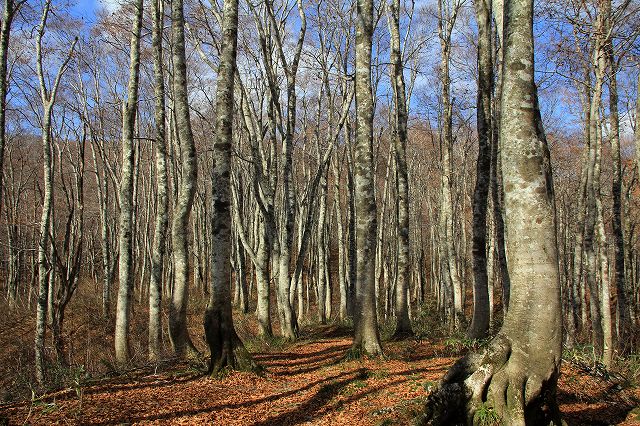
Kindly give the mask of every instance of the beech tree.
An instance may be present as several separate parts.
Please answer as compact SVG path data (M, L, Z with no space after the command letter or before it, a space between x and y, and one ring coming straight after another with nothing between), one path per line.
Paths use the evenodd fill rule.
M184 6L182 0L174 0L171 5L173 57L173 103L175 118L176 131L180 153L180 162L181 174L171 231L172 235L174 278L173 288L170 305L169 322L169 336L175 353L179 356L191 356L196 354L197 350L191 340L187 327L187 309L189 297L189 239L188 226L197 184L197 161L193 134L191 124L188 95L184 27Z
M149 360L158 361L161 351L161 310L164 258L166 247L166 237L168 226L168 184L167 167L165 95L163 48L164 0L153 0L153 26L152 37L154 65L155 124L155 130L157 205L153 243L152 261L149 288Z
M492 52L492 2L485 0L475 0L474 4L478 26L478 68L479 72L478 83L477 109L478 153L475 190L473 204L473 261L474 277L473 296L473 314L471 324L467 334L474 339L487 337L490 324L487 264L487 210L491 165L491 148L493 143L492 108L493 69Z
M356 236L357 249L356 256L356 306L354 314L355 333L352 350L356 352L363 352L370 355L381 355L382 351L377 323L375 292L375 263L377 220L376 204L373 181L373 121L374 107L372 94L371 71L372 38L373 30L373 0L357 0L357 6L355 60L355 90L357 123L354 162L355 176Z
M235 330L233 322L231 292L231 249L232 245L231 184L231 157L233 141L234 89L236 66L238 18L238 0L225 0L223 12L222 27L223 38L221 48L217 83L215 137L213 145L212 202L212 243L217 248L212 255L211 281L210 296L204 319L205 335L211 352L209 370L210 374L216 374L225 367L241 369L255 369L256 367Z
M119 197L120 211L118 236L119 252L119 281L115 331L115 344L116 360L120 363L127 363L131 357L129 342L130 307L133 288L132 259L133 254L132 239L134 196L134 139L138 97L140 60L140 43L142 27L143 7L143 0L135 0L130 45L129 81L127 91L127 101L123 104L122 125L122 167L120 181L120 193Z
M14 18L17 13L26 0L14 1L16 0L4 0L4 11L2 17L2 22L0 28L0 193L2 195L4 155L6 143L6 102L8 87L7 75L8 63L9 46L11 31L11 26ZM0 194L0 214L2 211L2 197Z
M397 322L395 334L400 335L413 334L409 317L409 302L408 298L410 273L409 208L409 184L406 161L406 148L408 136L407 127L408 116L403 64L399 24L400 14L400 0L391 0L388 6L389 26L391 37L392 86L394 91L395 121L394 153L397 176L398 230L398 273L396 291L396 314Z
M454 238L454 203L452 198L453 176L452 164L453 146L453 109L451 91L450 67L452 43L452 33L462 5L461 0L438 0L438 35L440 40L441 56L440 74L442 111L440 140L441 160L441 183L439 229L441 247L439 251L440 259L440 273L443 287L446 293L448 317L450 324L454 329L459 327L464 315L462 285L456 260L456 250Z
M6 143L6 111L7 107L8 75L7 77L9 46L12 21L19 10L26 0L20 1L4 0L4 11L0 28L0 214L2 213L3 199L4 160ZM11 256L10 267L12 271L9 288L9 303L12 307L16 302L17 294L16 256ZM9 232L8 237L12 240L14 233ZM10 242L10 251L13 246L14 240Z
M50 237L52 232L51 221L53 206L53 179L52 142L51 138L52 128L52 116L62 77L68 66L77 42L77 37L71 44L70 50L58 69L51 86L47 85L47 75L44 68L43 43L47 22L51 8L51 0L47 0L44 5L39 26L37 30L36 45L36 64L42 107L41 129L42 135L43 169L44 189L38 248L38 298L36 319L35 350L36 379L40 384L44 384L45 368L45 355L44 350L46 327L45 323L47 312L52 312L48 305L48 300L53 297L49 292L51 286L49 281L55 279L51 270L53 262L49 255L52 245Z
M502 162L504 178L508 263L511 286L510 308L500 331L484 351L471 353L458 361L443 379L437 392L430 396L423 421L431 424L480 423L476 413L483 404L489 404L504 424L560 424L555 395L562 353L562 323L552 176L549 152L542 124L534 75L533 0L504 0L504 58L501 109Z

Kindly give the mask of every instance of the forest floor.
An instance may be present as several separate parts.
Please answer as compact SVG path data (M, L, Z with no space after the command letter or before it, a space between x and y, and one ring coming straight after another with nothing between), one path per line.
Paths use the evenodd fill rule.
M422 407L428 393L457 357L445 343L414 340L385 342L386 359L342 360L352 341L348 330L333 326L319 326L306 331L299 342L289 345L276 345L253 353L254 357L266 370L263 376L240 372L231 372L214 380L204 374L201 366L178 363L164 366L159 370L140 368L115 377L79 383L66 389L45 395L31 402L17 402L0 405L0 424L205 424L228 425L378 425L409 424ZM575 361L564 362L558 392L563 417L569 425L611 424L640 425L640 390L620 376L612 376Z

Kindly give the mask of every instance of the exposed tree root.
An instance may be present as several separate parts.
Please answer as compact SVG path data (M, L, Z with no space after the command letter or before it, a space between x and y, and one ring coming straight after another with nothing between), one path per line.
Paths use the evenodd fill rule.
M548 359L546 348L534 349L535 353L529 353L512 345L512 341L506 335L498 335L482 353L471 353L457 361L450 369L440 383L427 400L425 413L415 421L420 425L454 425L458 424L481 425L485 423L487 411L502 424L513 425L561 425L558 407L555 402L555 392L558 374L558 367L553 359Z

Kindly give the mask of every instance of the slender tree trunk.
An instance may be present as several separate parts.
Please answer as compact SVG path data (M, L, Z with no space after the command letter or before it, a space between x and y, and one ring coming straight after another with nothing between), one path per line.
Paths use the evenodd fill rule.
M102 314L104 319L108 321L111 314L111 293L112 271L112 254L110 248L110 241L108 217L108 208L107 210L109 189L108 179L104 170L105 166L104 164L102 174L99 169L94 145L93 142L91 146L92 152L92 158L95 170L96 181L96 185L98 189L98 200L100 215L100 234L102 258L103 281L102 296Z
M625 245L623 227L624 220L622 216L623 212L622 203L623 184L620 151L620 136L618 102L617 74L618 68L615 60L612 42L608 40L606 59L609 72L609 96L611 144L612 166L613 175L612 184L613 206L613 223L615 266L615 272L614 276L617 300L618 326L618 349L620 353L627 354L630 350L631 324L628 306L628 292L625 280Z
M123 107L122 152L122 168L120 186L120 211L118 239L119 243L119 284L116 316L115 339L116 361L123 364L128 362L131 358L128 338L129 330L131 297L133 289L132 255L133 251L133 235L134 181L134 149L133 145L138 96L140 57L140 44L143 10L143 0L136 0L130 45L130 61L127 100Z
M50 135L51 129L51 118L52 104L44 106L44 115L42 125L42 133L44 196L43 201L42 214L40 224L40 237L38 247L38 270L39 284L36 320L35 354L36 360L36 377L39 383L44 383L45 361L44 344L46 329L46 318L48 310L47 303L49 296L49 283L50 265L47 254L48 248L50 244L49 235L52 206L53 188L53 182Z
M317 295L318 321L322 324L326 324L327 320L327 312L328 306L326 302L327 297L328 285L326 277L328 267L326 250L327 246L326 234L327 210L327 184L324 172L320 183L319 206L316 240L317 246Z
M595 39L592 56L592 64L595 76L594 88L591 97L588 110L589 152L587 179L587 194L585 236L584 241L587 266L587 280L589 287L591 318L594 345L599 356L608 356L610 348L606 346L608 338L605 334L610 330L610 313L604 312L605 304L601 298L604 294L604 286L608 286L608 271L602 271L602 258L598 257L599 251L605 250L606 257L606 240L601 232L602 213L600 185L600 169L602 140L600 111L606 65L605 60L605 13L602 9L598 11L594 29ZM601 286L598 285L598 271L599 267L602 274Z
M18 10L25 1L4 0L4 9L2 19L0 26L0 214L2 209L3 180L4 172L4 156L6 140L6 101L8 89L7 73L8 65L9 42L12 22L15 15Z
M195 145L190 120L186 63L184 25L184 13L183 0L172 0L173 81L174 105L176 124L176 132L180 153L180 165L182 173L171 231L172 235L174 270L174 283L170 306L169 319L169 335L173 349L178 356L191 356L197 354L197 350L191 340L187 327L187 310L189 298L189 221L197 184L197 163Z
M490 312L488 288L487 259L486 247L487 243L487 206L490 177L490 169L492 138L492 121L491 100L493 83L492 42L491 32L492 18L491 0L474 0L478 27L478 67L479 71L477 105L478 156L476 170L476 183L473 202L473 244L472 248L473 258L474 285L473 290L473 314L471 324L467 332L468 337L472 339L486 338L489 330Z
M395 297L396 318L397 322L395 332L396 336L413 334L409 314L410 257L409 198L409 183L406 158L406 149L408 137L407 123L408 117L400 34L399 24L400 16L400 0L391 0L388 6L388 20L391 37L392 85L394 93L395 118L394 151L397 176L397 206L398 228L397 248L398 252L397 261L397 281Z
M496 80L494 100L492 111L492 122L491 169L490 183L493 208L494 233L499 279L502 286L502 302L504 314L508 311L510 292L510 280L508 272L505 241L504 210L504 189L502 183L502 178L500 125L501 106L500 102L502 95L502 69L504 49L496 47L494 54ZM492 7L495 20L495 34L498 46L503 42L503 0L492 0Z
M636 109L635 132L635 136L634 138L636 154L636 165L638 174L640 175L640 74L639 72L637 82Z
M338 284L340 296L339 311L339 318L344 321L348 316L348 287L346 257L347 250L345 242L343 214L340 203L340 176L338 168L339 158L338 150L336 150L336 156L332 168L334 183L334 200L336 219L338 254Z
M153 0L153 25L152 40L154 59L155 130L156 172L157 205L156 209L154 234L153 239L151 274L149 292L149 361L156 361L160 359L162 348L162 341L161 308L164 267L164 257L166 249L166 240L168 225L168 180L166 159L167 155L166 144L165 88L163 66L163 49L162 42L164 18L164 0Z
M77 42L77 37L73 42L66 58L60 66L50 89L47 88L45 73L43 69L43 55L42 44L52 0L47 0L44 5L37 36L36 49L37 72L40 88L40 93L43 110L43 115L41 125L41 133L43 156L43 202L39 232L38 257L38 294L36 318L35 353L36 379L41 386L44 382L45 376L45 361L44 344L46 329L47 306L49 285L48 280L51 273L52 260L47 258L47 252L52 244L49 237L52 228L51 221L53 206L53 165L51 149L51 138L52 114L61 79L70 60Z
M373 21L373 0L357 0L356 47L356 67L355 78L357 127L354 164L355 172L356 242L357 246L356 259L356 291L355 334L353 344L354 352L362 352L372 355L381 355L382 351L377 323L377 317L375 295L375 263L377 222L375 192L373 174L374 170L373 159L373 123L374 109L371 80L371 64Z
M452 169L453 125L450 72L451 36L458 12L461 4L456 0L452 11L447 10L446 17L443 8L443 0L438 0L439 17L438 21L440 42L442 55L441 62L442 106L443 110L441 146L442 157L441 166L441 194L440 229L442 242L441 261L443 273L452 293L453 309L452 325L457 329L463 319L463 298L457 263L454 236L454 209L452 197L453 173Z
M267 228L266 220L263 215L259 228L259 240L257 252L256 276L257 286L257 301L256 312L258 323L259 335L265 337L271 337L273 333L270 314L270 290L269 267L269 259L270 243Z
M357 278L357 255L356 232L356 218L355 195L355 183L353 162L351 159L350 144L347 144L348 150L347 154L348 164L347 177L348 199L348 251L347 255L348 263L348 303L347 305L348 313L355 321L356 317ZM345 131L347 136L347 141L350 141L350 126L346 126L349 130Z

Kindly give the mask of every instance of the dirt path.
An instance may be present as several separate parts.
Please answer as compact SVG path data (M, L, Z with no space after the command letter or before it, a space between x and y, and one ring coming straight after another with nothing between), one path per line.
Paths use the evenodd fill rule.
M337 336L297 344L282 351L256 354L255 359L268 369L264 377L246 373L233 373L221 379L213 380L185 366L181 371L145 376L120 383L113 382L84 388L81 399L74 389L49 395L41 402L33 405L19 404L0 406L0 425L4 416L12 424L52 424L152 424L279 425L373 425L406 424L413 416L430 389L444 373L455 358L440 357L437 349L425 342L403 342L386 344L385 349L390 359L339 362L351 343L350 338ZM605 424L623 421L631 408L612 405L605 396L594 402L586 401L561 380L560 398L566 401L562 408L570 424ZM585 378L567 376L573 386Z

